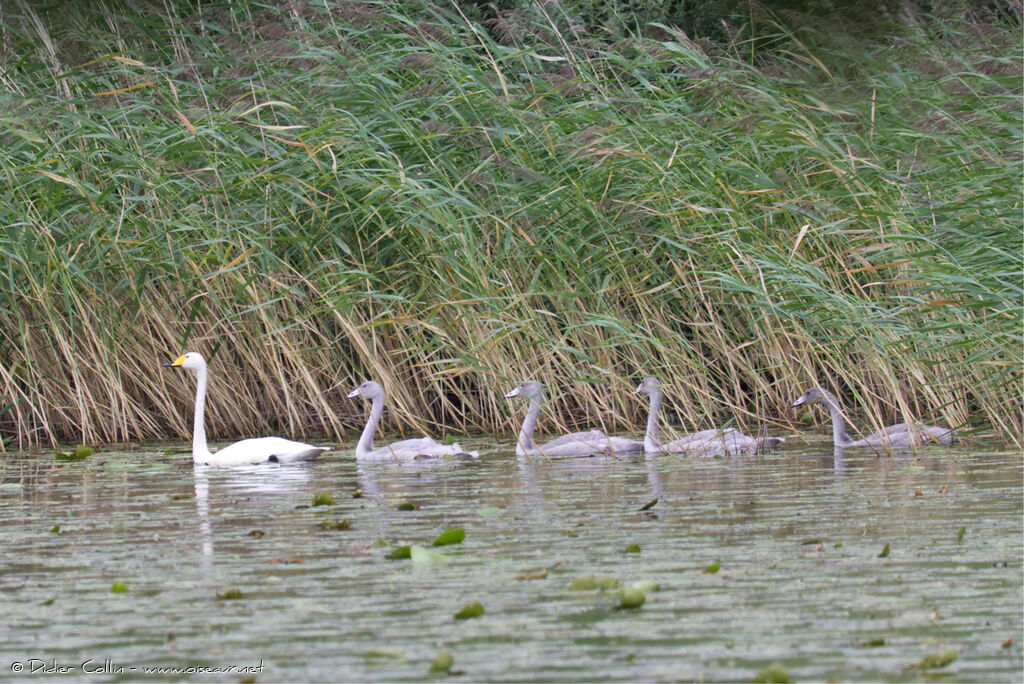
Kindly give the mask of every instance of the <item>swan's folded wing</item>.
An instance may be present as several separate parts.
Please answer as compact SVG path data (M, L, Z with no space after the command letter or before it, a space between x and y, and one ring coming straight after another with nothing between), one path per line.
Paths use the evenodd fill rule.
M325 447L318 447L278 437L265 437L242 440L229 445L216 452L208 459L207 464L211 465L232 466L271 462L288 463L314 459L321 453L329 449Z

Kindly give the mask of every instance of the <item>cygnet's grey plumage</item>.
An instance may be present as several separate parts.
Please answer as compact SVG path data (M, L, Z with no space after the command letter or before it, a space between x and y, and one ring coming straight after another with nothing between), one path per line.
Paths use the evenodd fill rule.
M644 451L650 453L683 453L708 456L758 452L776 445L785 439L778 437L770 437L761 433L756 439L740 432L734 428L716 428L699 431L667 443L661 443L659 436L659 418L662 402L662 385L659 379L648 375L641 382L633 394L648 394L650 402L644 442Z
M615 454L636 453L643 451L643 443L638 440L616 437L610 437L600 430L594 430L563 435L539 446L535 442L533 436L543 402L543 389L539 382L528 379L506 394L506 398L523 397L529 399L529 406L517 440L516 451L517 456L590 456L598 454Z
M384 401L384 393L382 387L373 380L364 382L346 396L350 398L362 396L371 400L371 413L354 452L358 461L409 461L426 458L460 455L478 458L478 452L466 452L456 443L449 445L441 444L429 437L398 441L376 449L373 443L376 430L383 411Z
M901 423L886 427L861 439L854 440L847 434L845 419L839 402L835 395L819 387L811 387L792 404L791 408L823 401L829 409L833 425L834 446L839 448L852 447L867 447L887 449L892 448L912 448L932 444L950 445L956 442L952 430L934 426Z

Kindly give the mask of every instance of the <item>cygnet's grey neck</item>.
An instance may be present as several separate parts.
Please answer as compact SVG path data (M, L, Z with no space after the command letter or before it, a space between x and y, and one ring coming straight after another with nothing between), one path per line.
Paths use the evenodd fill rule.
M537 394L529 396L530 405L523 422L517 443L516 452L518 456L523 456L537 452L537 447L533 439L533 435L539 416L541 409L541 401L542 395Z
M373 443L376 429L383 411L383 396L375 396L372 400L371 412L360 438L356 448L357 455L370 453L374 451Z
M649 389L649 411L645 436L644 441L644 451L651 452L660 450L659 441L659 415L662 403L662 390L658 387Z

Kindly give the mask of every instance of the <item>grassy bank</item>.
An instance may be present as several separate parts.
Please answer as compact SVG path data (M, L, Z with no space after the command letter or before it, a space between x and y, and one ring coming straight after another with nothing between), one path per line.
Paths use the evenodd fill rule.
M501 396L525 376L546 382L555 395L545 425L582 423L619 431L639 428L645 407L627 394L642 374L660 374L684 426L783 424L798 418L785 407L808 385L817 382L844 395L861 421L907 419L987 429L1020 446L1022 427L1021 47L1018 28L978 15L921 16L874 39L822 30L805 17L761 28L765 41L718 48L662 26L631 36L584 29L557 3L483 20L413 1L269 5L221 2L154 4L141 13L111 1L53 8L17 2L0 16L0 155L3 276L0 299L0 428L19 445L74 439L90 442L184 438L189 431L193 381L158 366L185 349L212 355L211 436L217 439L268 432L350 441L365 409L342 398L361 378L374 377L392 391L389 431L417 424L428 429L510 431L518 415Z

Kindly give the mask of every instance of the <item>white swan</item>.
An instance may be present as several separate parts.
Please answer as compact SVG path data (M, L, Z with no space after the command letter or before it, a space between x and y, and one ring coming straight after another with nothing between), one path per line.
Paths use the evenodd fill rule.
M164 363L163 367L179 367L194 371L197 378L193 435L193 458L195 463L199 464L219 466L234 466L268 462L287 463L298 461L312 460L330 448L314 446L277 437L270 437L247 439L226 446L215 453L211 453L207 446L204 424L204 412L207 381L207 365L203 356L194 352L189 352L168 363Z
M644 442L644 451L650 453L684 453L709 456L758 452L776 445L785 439L761 434L756 439L740 432L734 428L709 429L693 433L668 443L661 443L659 436L659 418L662 402L662 384L658 378L650 376L644 378L633 394L648 394L650 403Z
M429 437L399 441L374 450L373 439L384 407L384 393L382 388L376 381L365 381L346 396L350 398L364 396L372 401L370 416L356 447L356 459L362 461L409 461L418 459L460 455L478 458L478 451L466 452L456 443L449 445L441 444Z
M886 427L861 439L854 440L847 434L845 421L839 401L833 394L819 387L811 387L792 404L791 408L823 401L828 407L832 418L834 446L838 448L851 447L909 448L933 444L950 445L956 441L952 430L934 426L901 423Z
M619 454L639 452L643 450L643 443L637 440L608 436L600 430L573 433L564 435L539 446L534 442L533 435L542 405L543 393L542 387L537 381L527 380L506 394L506 398L522 396L529 399L530 405L526 415L517 441L516 452L517 456L589 456L599 454Z

